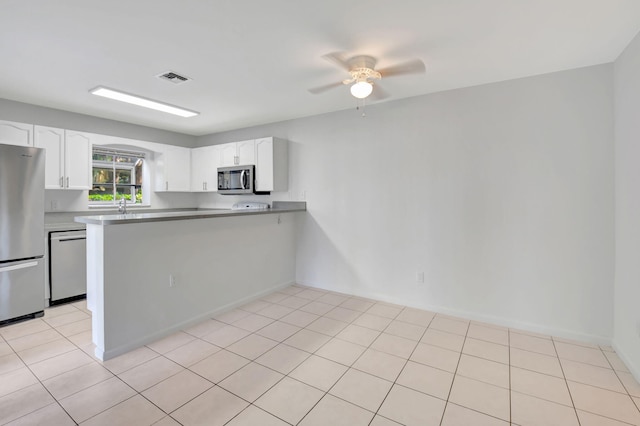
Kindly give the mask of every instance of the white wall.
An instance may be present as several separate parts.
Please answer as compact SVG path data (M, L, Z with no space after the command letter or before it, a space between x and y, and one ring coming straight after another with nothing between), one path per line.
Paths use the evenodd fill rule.
M610 64L429 95L366 107L366 119L356 109L202 137L197 142L198 146L273 135L290 141L290 192L273 198L300 199L305 192L309 212L299 228L296 278L299 283L397 302L564 336L608 342L613 328L613 151L612 68ZM418 271L425 271L425 284L415 283Z
M615 264L614 347L637 378L640 380L640 112L640 35L638 35L617 60L614 67L615 107L615 244L616 260Z

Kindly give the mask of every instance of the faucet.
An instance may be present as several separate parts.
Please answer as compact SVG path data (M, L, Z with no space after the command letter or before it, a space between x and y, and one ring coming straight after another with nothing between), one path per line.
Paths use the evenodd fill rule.
M122 197L121 200L120 200L118 209L119 213L123 214L127 214L126 203L126 198Z

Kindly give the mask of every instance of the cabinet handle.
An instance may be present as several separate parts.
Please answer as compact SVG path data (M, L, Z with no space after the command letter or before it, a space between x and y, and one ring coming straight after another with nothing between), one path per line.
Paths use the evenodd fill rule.
M60 178L60 181L59 186L62 188L64 188L64 179L62 175Z
M69 177L67 177L66 180L66 187L69 188Z

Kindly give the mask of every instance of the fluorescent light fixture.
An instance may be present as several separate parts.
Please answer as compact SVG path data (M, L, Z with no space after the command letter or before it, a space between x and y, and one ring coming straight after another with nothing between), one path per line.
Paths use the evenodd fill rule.
M107 88L102 86L99 86L89 91L91 94L136 105L184 117L191 117L199 115L199 113L174 106L133 95Z

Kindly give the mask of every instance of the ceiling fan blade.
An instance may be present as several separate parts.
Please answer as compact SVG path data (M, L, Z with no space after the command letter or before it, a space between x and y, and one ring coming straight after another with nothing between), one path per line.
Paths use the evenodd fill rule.
M370 96L369 97L372 101L376 101L385 99L389 97L389 93L384 90L379 84L375 84L373 88L373 90Z
M314 94L319 94L334 88L337 87L341 86L344 84L341 82L335 82L337 83L333 83L313 88L307 90L311 93Z
M418 59L409 61L385 68L377 70L381 74L383 78L388 77L407 74L412 74L423 73L427 70L423 61Z
M348 63L340 52L333 52L323 56L323 58L331 62L348 71L350 70L350 67Z

